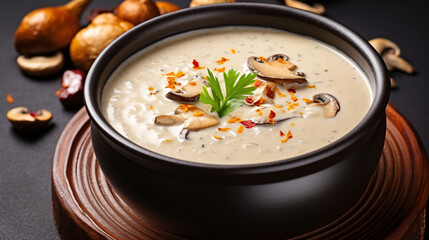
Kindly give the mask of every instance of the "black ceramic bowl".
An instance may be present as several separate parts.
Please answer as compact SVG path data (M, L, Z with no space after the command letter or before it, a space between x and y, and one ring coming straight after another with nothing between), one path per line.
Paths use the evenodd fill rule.
M382 149L386 132L385 109L388 100L389 88L387 72L378 55L365 40L344 26L321 16L282 6L244 3L216 5L183 10L148 21L127 32L108 47L97 59L88 74L85 86L85 102L91 121L91 131L94 150L104 174L122 199L138 212L151 224L163 230L185 238L200 239L281 239L299 235L326 225L341 216L359 200L376 168ZM374 98L369 112L359 125L339 140L325 147L298 157L269 163L235 166L200 164L167 157L140 147L126 139L112 128L102 114L100 103L103 87L111 73L125 60L138 51L162 39L188 31L227 25L244 25L268 27L285 30L313 37L334 46L348 55L360 66L369 79Z

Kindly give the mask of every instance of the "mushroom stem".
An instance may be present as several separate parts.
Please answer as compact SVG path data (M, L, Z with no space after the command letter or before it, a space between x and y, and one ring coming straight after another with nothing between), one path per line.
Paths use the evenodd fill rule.
M410 74L414 73L415 70L412 65L402 58L400 57L401 51L397 44L388 39L384 38L376 38L369 41L369 42L374 48L382 57L389 71L396 69L400 70Z
M285 4L290 7L291 7L307 11L321 15L323 15L325 12L325 8L322 4L316 3L311 6L305 3L295 0L285 0Z

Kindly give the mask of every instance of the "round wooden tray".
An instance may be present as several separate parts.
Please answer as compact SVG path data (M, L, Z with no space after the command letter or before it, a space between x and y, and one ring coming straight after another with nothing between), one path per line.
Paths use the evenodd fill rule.
M425 227L426 206L429 192L429 170L426 154L416 134L405 119L389 104L386 110L387 116L387 129L384 149L378 168L360 201L344 215L335 221L321 228L304 235L293 238L296 239L423 239ZM53 209L58 231L63 239L180 239L151 225L147 221L139 216L123 202L107 182L98 164L93 151L90 134L90 122L85 110L81 109L66 126L58 142L53 159L52 172L52 189Z

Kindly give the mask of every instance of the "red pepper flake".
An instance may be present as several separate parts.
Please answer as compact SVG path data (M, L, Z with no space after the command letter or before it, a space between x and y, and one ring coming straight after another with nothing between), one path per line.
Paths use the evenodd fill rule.
M279 109L283 107L279 105L278 105L274 105L272 106Z
M186 75L186 74L181 71L178 72L174 75L179 78L180 78Z
M194 86L196 85L196 82L189 82L189 85Z
M284 98L282 97L286 97L286 95L279 91L281 90L278 89L276 90L278 95L280 96L278 97Z
M200 67L199 62L194 59L192 62L193 66L193 68L199 68Z
M230 59L223 57L221 57L221 59L217 61L215 61L219 64L221 64L225 63L225 62L230 60Z
M203 112L199 111L200 112L196 112L192 115L195 116L203 116L204 115Z
M295 126L295 123L291 123L291 126Z
M212 137L218 140L223 140L223 137L219 137L215 135L212 135Z
M194 105L182 104L178 106L180 107L179 108L184 112L186 112L190 109L196 108Z
M276 116L276 113L274 111L270 110L269 118L272 119Z
M265 57L261 56L258 58L262 61L267 62L268 61Z
M228 131L232 128L218 128L218 131Z
M152 87L148 87L149 92L150 91L154 90L154 88Z
M236 53L236 50L234 49L230 49L231 53L234 54Z
M247 96L247 99L246 97L245 102L250 103L248 104L253 104L254 100L253 102L253 96Z
M269 98L274 99L275 95L275 92L268 86L270 85L266 85L267 94L266 92L266 94Z
M230 118L228 121L227 119L227 123L231 123L240 122L241 120L242 119L235 117Z
M255 106L259 106L264 102L264 98L260 97L262 98L260 98L255 102L254 103Z
M306 87L311 88L316 88L316 86L314 85L309 85Z
M55 92L55 96L59 96L63 90L63 88L61 88Z
M307 103L313 103L313 101L309 99L305 98L302 99L302 100Z
M7 102L11 104L15 103L14 102L14 99L11 94L8 94L6 98Z
M241 124L237 130L237 133L240 134L243 132L244 127L243 127Z
M260 117L261 115L262 117L263 113L261 109L257 109L256 111Z
M280 129L279 134L281 136L285 136L285 135Z
M151 105L150 104L150 109L153 110L153 106Z
M263 83L263 82L259 80L255 80L255 82L253 84L254 87L260 87Z
M272 125L276 124L275 123L275 121L271 118L270 117L268 123Z
M174 72L170 72L164 75L168 76L175 76Z
M221 67L223 68L215 68L214 71L219 71L217 72L221 73L225 71L225 67Z
M295 102L299 99L294 95L296 92L295 88L293 85L292 88L288 89L288 93L291 95L291 99Z
M244 120L239 122L247 128L252 128L256 125L253 121L249 120Z
M293 138L293 135L292 135L290 130L289 130L285 137L285 139L284 137L281 141L281 143L285 143L286 142L291 138Z
M174 90L175 89L176 89L175 85L178 84L175 80L175 77L167 77L168 83L168 85L164 88L170 88Z
M35 119L37 119L37 114L33 112L28 113L31 115L29 116L31 116Z

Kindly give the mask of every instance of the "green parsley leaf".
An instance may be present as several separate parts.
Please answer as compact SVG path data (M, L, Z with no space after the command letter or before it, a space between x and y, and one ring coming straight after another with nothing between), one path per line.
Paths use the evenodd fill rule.
M232 112L234 109L243 104L243 100L249 95L252 95L256 87L249 86L255 82L256 73L242 74L241 77L239 72L231 68L226 74L224 71L223 75L225 82L225 87L226 95L223 94L220 83L218 78L214 76L212 72L207 68L208 74L208 78L209 86L211 90L211 96L206 88L207 87L203 86L203 90L200 96L200 101L203 103L212 105L211 112L217 112L219 117L222 117Z

